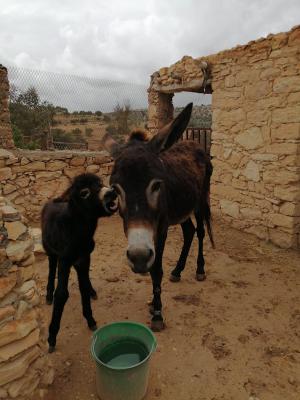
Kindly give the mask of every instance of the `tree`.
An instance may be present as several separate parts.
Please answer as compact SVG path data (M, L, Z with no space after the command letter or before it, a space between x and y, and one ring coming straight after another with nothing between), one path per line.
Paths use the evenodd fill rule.
M55 113L55 107L51 104L45 101L41 101L37 90L32 86L27 89L28 90L22 91L16 87L12 87L10 95L10 112L12 125L17 128L17 135L14 135L19 146L22 142L25 147L25 143L35 143L30 145L32 147L39 147L42 139L51 124L52 124ZM21 142L21 135L23 139ZM26 136L26 142L24 139Z

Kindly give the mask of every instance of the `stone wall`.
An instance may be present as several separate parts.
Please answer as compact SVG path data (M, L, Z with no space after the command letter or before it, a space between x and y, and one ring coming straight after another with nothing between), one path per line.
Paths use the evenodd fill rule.
M85 172L90 172L98 174L102 177L105 183L108 183L108 178L111 172L112 166L112 161L106 152L71 152L59 151L55 152L33 151L12 151L0 150L0 192L21 212L31 221L40 221L40 214L43 204L49 199L61 194L69 184L71 179L78 174Z
M196 75L196 67L202 61L209 65L206 82L212 91L213 132L211 153L213 157L214 171L211 192L213 212L235 227L254 234L263 239L269 240L282 247L300 247L300 26L288 32L269 36L208 57L196 59L193 68ZM156 99L164 86L171 92L172 80L166 80L166 74L171 73L174 66L154 74L149 90L149 124L157 130L159 123L159 107L153 107L150 99ZM161 76L160 87L152 83ZM180 90L189 90L189 84L185 87L183 82ZM197 90L204 91L205 84ZM198 78L202 73L198 67ZM173 90L178 89L176 82Z
M0 64L0 148L4 148L9 149L14 148L14 143L13 143L11 126L10 121L10 117L8 105L9 97L9 86L6 68Z
M33 398L37 399L42 397L46 390L47 385L52 383L54 375L53 369L50 365L46 355L47 349L45 338L46 330L39 305L40 300L36 280L33 249L33 241L30 235L26 224L18 211L12 207L4 198L0 196L0 399L9 399L15 398L22 399Z

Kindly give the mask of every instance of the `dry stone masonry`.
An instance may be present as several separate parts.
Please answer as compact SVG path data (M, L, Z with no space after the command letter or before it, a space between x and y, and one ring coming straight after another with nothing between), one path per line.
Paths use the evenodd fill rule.
M288 32L270 36L211 56L195 59L185 56L182 60L168 68L162 68L152 75L149 91L149 127L152 133L156 133L157 129L172 118L172 95L178 91L212 92L212 110L213 116L211 153L213 157L214 170L211 193L214 214L228 222L235 227L254 234L263 239L269 240L282 247L300 247L300 27L298 26Z
M34 243L24 219L16 209L4 198L0 196L0 399L23 399L32 398L39 399L45 394L47 386L53 382L54 372L46 355L47 349L45 338L46 332L46 327L39 308L40 298L36 281L35 260L33 251Z
M60 151L56 152L34 151L9 151L0 149L0 192L10 200L18 210L24 214L31 221L40 221L40 215L42 207L46 201L61 194L69 184L71 179L77 175L84 172L90 172L98 174L103 178L105 183L108 184L108 177L111 173L112 163L111 158L104 152L67 152Z
M11 128L9 110L8 106L9 98L9 84L7 74L7 69L0 64L0 148L2 147L7 149L14 148L14 145L12 137L12 132Z

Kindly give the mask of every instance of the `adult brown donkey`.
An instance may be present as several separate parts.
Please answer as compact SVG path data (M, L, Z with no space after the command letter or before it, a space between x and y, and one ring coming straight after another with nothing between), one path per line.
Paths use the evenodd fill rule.
M203 248L203 240L205 235L204 224L205 222L212 245L213 241L210 224L209 188L212 169L210 158L200 147L197 143L185 141L176 143L184 131L190 119L193 104L191 102L175 119L159 131L149 142L143 132L133 132L125 145L119 145L109 136L105 137L103 143L115 160L113 171L111 177L111 184L118 194L120 215L123 219L125 235L128 239L127 258L131 269L136 273L143 273L150 272L153 285L153 299L151 305L152 320L151 325L152 329L158 331L164 328L162 313L161 290L161 283L163 274L162 258L169 225L180 224L183 232L184 242L178 262L171 274L171 281L179 281L196 230L199 243L196 278L199 282L205 279ZM191 219L193 212L197 223L196 229Z

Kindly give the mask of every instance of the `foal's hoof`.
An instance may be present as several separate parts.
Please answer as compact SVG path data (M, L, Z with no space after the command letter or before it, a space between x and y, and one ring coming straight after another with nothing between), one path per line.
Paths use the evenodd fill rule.
M49 353L53 353L55 350L55 346L49 345L48 352Z
M46 304L48 305L52 305L53 301L53 297L46 296Z
M162 320L152 320L151 323L151 330L155 332L159 332L163 330L165 327L164 321Z
M97 326L98 325L94 324L90 326L89 325L89 329L92 331L93 331L97 330Z
M198 281L202 281L206 280L206 275L204 274L198 274L197 272L196 276L196 280Z
M171 274L169 280L172 282L178 282L182 279L181 278L180 276L176 276Z
M98 296L96 292L92 292L91 291L90 296L92 300L97 300L98 298Z

